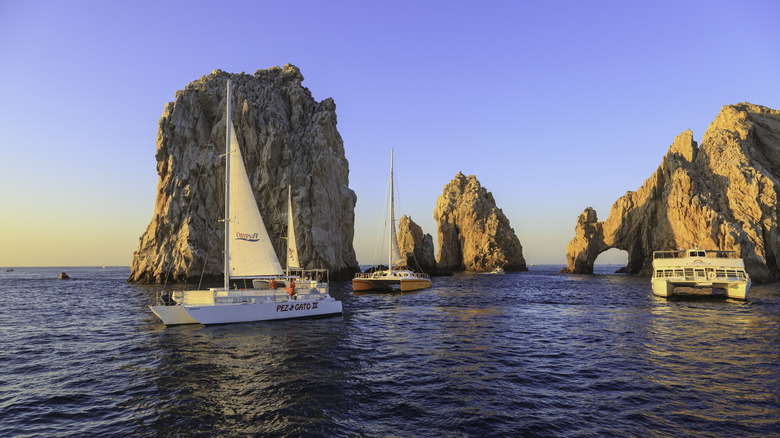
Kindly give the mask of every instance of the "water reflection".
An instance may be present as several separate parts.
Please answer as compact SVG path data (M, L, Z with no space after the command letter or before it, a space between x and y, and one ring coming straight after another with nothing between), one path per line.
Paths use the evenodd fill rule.
M148 371L147 376L155 390L154 398L160 399L155 408L153 429L166 435L179 430L206 431L222 430L239 435L275 434L284 435L336 424L327 412L327 400L338 394L339 359L332 354L339 341L330 334L334 325L344 324L340 317L324 320L239 324L212 327L196 326L168 327L156 340L155 348L158 352L157 367Z
M563 276L550 271L493 276L455 276L435 280L433 289L403 294L352 294L348 284L332 287L333 295L344 302L344 317L323 320L161 328L151 318L137 354L150 360L137 370L128 405L134 413L141 434L172 435L186 429L196 435L440 436L451 430L453 435L501 435L506 436L583 434L597 436L635 434L643 436L762 433L777 424L778 312L770 306L728 301L672 301L653 298L648 279L617 275Z
M766 336L768 325L777 325L776 317L749 312L749 305L740 301L692 298L684 300L655 299L645 344L647 373L645 377L665 394L664 410L685 419L684 424L712 422L738 422L740 418L766 416L765 404L778 397L775 390L762 387L778 357L767 356L766 344L753 342L757 336Z

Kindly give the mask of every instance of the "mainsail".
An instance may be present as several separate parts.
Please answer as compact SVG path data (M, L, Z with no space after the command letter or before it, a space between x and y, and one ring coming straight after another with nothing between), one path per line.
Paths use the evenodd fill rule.
M300 267L295 236L293 214L291 200L291 186L288 184L288 212L287 247L287 269L299 269Z
M276 255L260 214L247 174L238 142L231 120L230 91L230 83L228 79L227 108L226 124L229 152L226 157L226 167L229 171L226 182L228 188L226 202L228 206L228 212L226 230L226 250L227 254L226 269L226 277L247 277L265 275L283 275L283 271Z

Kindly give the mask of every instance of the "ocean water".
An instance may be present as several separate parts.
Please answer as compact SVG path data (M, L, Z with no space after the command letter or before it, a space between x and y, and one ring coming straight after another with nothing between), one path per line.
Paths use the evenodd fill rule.
M331 284L332 294L344 303L344 316L325 319L166 328L148 311L157 287L126 284L129 268L17 268L12 272L0 272L0 368L0 436L28 437L83 436L318 436L469 437L516 436L595 437L780 436L780 285L754 285L748 302L705 298L667 300L652 296L648 278L609 274L615 267L602 267L596 276L557 275L560 266L533 266L529 272L494 275L467 274L434 278L434 289L404 294L352 294L350 282ZM67 271L72 280L55 280L60 271Z

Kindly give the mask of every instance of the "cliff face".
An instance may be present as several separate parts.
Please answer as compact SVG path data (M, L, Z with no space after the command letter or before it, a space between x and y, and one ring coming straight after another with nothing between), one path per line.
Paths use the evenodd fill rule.
M355 194L348 186L348 166L341 138L336 128L335 102L329 98L317 103L302 83L303 77L297 67L288 64L249 74L230 74L218 70L191 83L176 93L176 101L167 104L159 121L156 158L159 178L154 217L140 239L138 250L134 253L129 281L140 282L185 281L205 276L221 279L223 270L224 206L225 96L227 78L232 82L232 118L250 180L267 230L284 267L287 201L287 184L292 185L292 199L299 256L302 265L307 268L329 268L334 278L345 277L359 269L353 247Z
M436 262L432 237L430 234L423 234L422 228L409 217L404 214L399 221L399 226L398 239L399 249L408 266L417 272L423 272L433 275L437 275Z
M567 266L574 273L592 273L594 260L601 252L616 247L628 252L627 271L648 276L652 271L652 251L695 247L736 251L745 259L747 272L755 282L773 281L780 277L780 240L777 211L780 182L780 111L746 103L725 106L704 134L700 148L693 140L691 130L677 136L658 168L636 192L629 192L615 202L606 221L598 222L593 209L586 209L578 220L575 237L567 246Z
M467 177L459 172L454 179L444 187L442 195L438 198L433 218L438 222L439 255L437 261L441 271L489 271L497 267L502 267L508 271L527 270L520 243L503 212L497 207L492 194L482 187L474 175Z

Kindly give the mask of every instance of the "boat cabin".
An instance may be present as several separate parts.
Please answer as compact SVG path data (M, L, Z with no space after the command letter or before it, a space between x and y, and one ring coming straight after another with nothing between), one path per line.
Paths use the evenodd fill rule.
M669 296L673 294L676 287L700 288L710 288L724 291L730 297L734 298L745 299L751 283L748 275L745 270L744 263L735 251L712 250L694 249L671 251L654 251L653 256L653 275L651 279L654 294L661 296Z

